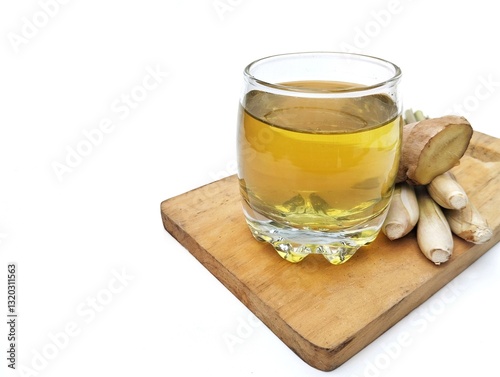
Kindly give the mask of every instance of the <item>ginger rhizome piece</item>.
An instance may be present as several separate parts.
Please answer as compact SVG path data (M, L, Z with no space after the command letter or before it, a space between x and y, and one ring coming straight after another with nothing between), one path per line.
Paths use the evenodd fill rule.
M427 185L437 176L446 172L458 164L468 147L473 131L471 125L464 117L452 115L427 119L403 125L403 139L400 163L396 182L406 181L415 185Z

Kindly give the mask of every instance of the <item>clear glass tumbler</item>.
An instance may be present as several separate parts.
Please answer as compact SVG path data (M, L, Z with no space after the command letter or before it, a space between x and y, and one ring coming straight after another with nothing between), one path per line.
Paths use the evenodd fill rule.
M340 264L348 260L360 247L374 241L385 219L392 194L399 161L402 135L401 99L397 89L402 75L399 67L383 59L357 54L326 52L309 52L278 55L260 59L248 65L244 71L244 86L240 102L237 139L238 173L244 216L253 235L257 240L270 243L283 258L297 263L310 254L322 254L331 264Z

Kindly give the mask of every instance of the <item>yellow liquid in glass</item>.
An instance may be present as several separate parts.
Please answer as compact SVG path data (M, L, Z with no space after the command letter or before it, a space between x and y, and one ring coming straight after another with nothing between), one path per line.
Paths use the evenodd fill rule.
M238 136L238 157L240 189L244 200L257 218L266 219L295 228L319 231L333 231L356 227L376 217L387 208L392 192L399 161L402 120L391 97L382 94L348 98L308 98L280 95L257 91L247 93L240 111L240 118ZM326 92L337 92L359 86L349 83L310 81L287 83L281 85L320 90Z

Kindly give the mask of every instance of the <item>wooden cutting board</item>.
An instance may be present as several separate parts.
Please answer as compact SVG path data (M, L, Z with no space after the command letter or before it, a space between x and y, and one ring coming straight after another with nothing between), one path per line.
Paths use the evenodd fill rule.
M474 245L455 237L454 255L447 263L437 266L425 258L418 249L414 232L400 240L391 242L382 233L373 244L360 249L345 265L332 266L321 255L311 255L296 265L282 259L270 245L257 242L251 235L246 225L241 209L237 179L234 175L161 202L161 210L164 227L245 305L271 329L281 340L309 365L324 371L335 369L387 330L464 270L500 240L500 140L477 132L473 136L469 149L454 172L475 204L494 230L493 240L484 245Z

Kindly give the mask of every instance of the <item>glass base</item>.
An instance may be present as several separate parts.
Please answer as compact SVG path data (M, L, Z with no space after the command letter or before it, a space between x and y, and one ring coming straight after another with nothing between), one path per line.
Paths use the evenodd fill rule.
M386 211L377 217L357 226L339 231L317 231L290 227L265 218L261 215L251 216L248 212L244 210L247 223L255 239L259 241L271 244L281 257L289 262L296 263L301 261L310 254L322 254L331 264L338 265L344 263L352 257L359 248L374 241L380 231L382 225L386 216Z

